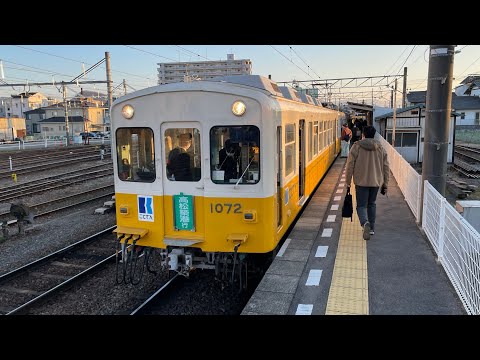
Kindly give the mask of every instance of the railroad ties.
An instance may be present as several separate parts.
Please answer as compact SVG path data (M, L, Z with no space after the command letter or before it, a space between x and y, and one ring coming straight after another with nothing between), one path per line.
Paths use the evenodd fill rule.
M97 208L94 213L97 214L103 214L108 213L114 210L115 208L115 194L114 196L113 194L112 199L113 200L105 201L103 207Z

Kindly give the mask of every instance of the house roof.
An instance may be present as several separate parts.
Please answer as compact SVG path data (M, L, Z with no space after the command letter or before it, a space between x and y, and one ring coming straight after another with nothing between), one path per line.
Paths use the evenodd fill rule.
M22 93L21 93L17 95L11 95L12 98L21 98L19 97L27 98L36 94L38 93L36 92L24 92Z
M45 114L45 109L43 108L39 108L35 109L22 112L24 113L22 114Z
M476 96L458 96L454 95L453 97L452 95L452 106L456 111L467 110L480 109L480 97Z
M463 110L476 109L480 109L480 97L476 96L458 96L452 91L452 102L451 107L457 111ZM417 91L415 92L411 92L407 94L407 98L408 102L415 104L426 104L426 91Z
M82 102L78 100L76 101L71 100L73 101L67 101L69 109L70 108L78 108L83 107L83 106ZM97 105L96 103L85 101L85 107L88 108L106 108L106 106L102 105ZM65 107L64 102L59 102L59 103L44 107L44 109L48 109L50 110L52 109L63 108Z
M65 117L63 116L61 117L52 117L45 119L39 121L39 123L65 123ZM84 118L81 116L69 116L68 119L69 122L73 122L77 123L80 122L84 122ZM89 121L91 120L87 120L85 121Z
M371 105L366 104L362 103L357 103L348 101L347 103L350 108L356 111L373 111L373 106Z
M415 109L422 109L426 107L425 104L421 103L422 104L416 104L408 107L396 109L396 115ZM393 111L388 113L375 117L375 121L378 121L393 117ZM451 112L451 116L460 116L460 113L456 112L452 110Z
M101 92L90 90L85 90L85 88L82 92L84 93L78 93L74 96L77 98L88 97L97 98L101 98L106 99L107 97L107 95Z
M407 93L407 101L410 103L415 103L413 104L420 103L426 103L426 91L409 91L411 92Z
M476 85L480 84L480 76L470 75L469 75L459 84L468 84L474 82L478 84Z

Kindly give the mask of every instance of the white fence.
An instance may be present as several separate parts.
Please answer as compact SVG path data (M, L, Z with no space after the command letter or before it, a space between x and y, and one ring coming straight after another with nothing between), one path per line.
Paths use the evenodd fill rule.
M446 200L429 182L425 180L422 227L436 252L441 263L468 313L478 315L480 314L480 235Z
M46 139L42 140L22 141L13 141L6 143L0 143L0 151L4 151L21 150L33 148L38 148L57 147L66 145L66 138L62 138L60 139ZM110 143L110 138L101 137L103 138L90 138L89 141L90 144L103 144ZM79 136L74 138L79 138L78 141L74 141L74 145L85 143Z
M429 182L425 180L422 220L422 227L434 250L437 254L439 260L463 304L468 314L480 315L480 235L446 200ZM421 177L382 136L376 137L382 144L387 151L391 170L411 210L419 223L420 219L421 191Z
M375 138L380 141L387 152L390 165L390 169L393 174L404 197L412 212L418 223L420 219L421 189L421 175L414 169L410 165L386 140L377 133Z

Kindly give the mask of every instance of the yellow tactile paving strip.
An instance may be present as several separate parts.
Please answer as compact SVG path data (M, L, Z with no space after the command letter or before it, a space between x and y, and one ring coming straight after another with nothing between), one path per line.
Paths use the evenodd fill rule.
M342 223L339 241L326 310L326 315L369 315L368 292L368 282L367 263L366 242L363 238L362 231L355 208L356 202L354 185L352 184L351 191L353 202L353 222L348 218L342 218Z

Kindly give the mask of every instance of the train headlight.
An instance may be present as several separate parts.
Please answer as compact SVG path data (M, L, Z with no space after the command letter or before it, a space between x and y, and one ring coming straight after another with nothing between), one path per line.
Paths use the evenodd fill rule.
M133 117L134 113L134 108L130 105L124 105L122 108L122 113L123 117L127 119L131 119Z
M232 110L233 114L237 116L241 116L245 113L246 109L246 106L244 102L240 101L235 101L232 106Z

